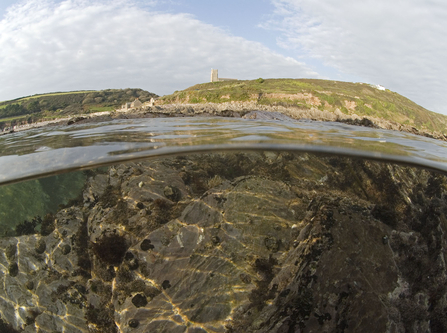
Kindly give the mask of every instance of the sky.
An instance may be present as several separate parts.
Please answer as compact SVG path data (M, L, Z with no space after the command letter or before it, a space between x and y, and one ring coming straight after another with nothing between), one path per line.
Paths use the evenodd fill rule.
M270 78L314 78L379 84L408 98L432 111L447 114L447 107L444 100L447 94L447 2L442 0L243 0L42 0L0 0L0 101L36 94L61 91L119 88L141 88L160 95L169 94L196 84L209 81L211 68L218 68L220 77L243 79Z

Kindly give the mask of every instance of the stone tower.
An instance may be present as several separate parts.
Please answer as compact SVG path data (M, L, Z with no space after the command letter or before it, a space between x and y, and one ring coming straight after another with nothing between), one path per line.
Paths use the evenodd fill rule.
M217 82L219 81L218 76L218 70L216 69L211 69L211 81L209 82Z

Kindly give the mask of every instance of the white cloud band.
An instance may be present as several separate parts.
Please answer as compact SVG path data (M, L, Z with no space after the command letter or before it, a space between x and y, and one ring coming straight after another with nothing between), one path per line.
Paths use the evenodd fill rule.
M10 8L7 14L0 23L0 100L8 99L36 93L69 90L138 87L160 94L164 94L198 83L208 81L210 67L219 68L221 76L241 78L274 77L316 77L317 74L298 61L275 53L261 44L233 36L217 28L199 21L187 14L168 14L139 8L136 2L123 0L105 1L67 0L57 2L46 0L30 0Z
M268 27L281 30L283 38L282 43L288 47L296 47L299 53L303 51L312 56L320 59L327 65L337 68L345 73L355 75L374 83L379 83L397 91L431 110L447 113L444 98L447 88L447 67L444 62L447 57L447 2L440 0L425 1L417 0L368 0L364 1L346 0L339 1L329 0L272 0L276 7L275 17L270 23Z

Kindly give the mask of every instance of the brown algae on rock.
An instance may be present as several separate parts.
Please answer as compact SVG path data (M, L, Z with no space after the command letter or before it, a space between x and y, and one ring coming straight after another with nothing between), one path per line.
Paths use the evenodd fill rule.
M128 243L124 236L118 235L114 233L110 234L106 234L100 237L96 242L92 243L93 252L97 255L102 262L107 265L119 266L123 260L125 255L128 248Z

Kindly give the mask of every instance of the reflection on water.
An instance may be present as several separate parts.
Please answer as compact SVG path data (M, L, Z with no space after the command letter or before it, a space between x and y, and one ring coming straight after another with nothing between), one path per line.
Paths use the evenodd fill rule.
M189 154L133 161L104 168L54 176L50 179L33 180L1 187L1 220L4 237L0 238L0 280L0 328L12 332L320 332L447 331L447 319L445 314L446 284L447 179L445 175L418 168L356 158L283 151L238 151Z
M317 151L325 153L372 158L385 159L429 167L438 170L447 171L447 143L442 141L406 133L332 123L304 121L262 121L227 118L181 118L133 119L37 129L0 136L0 184L49 175L66 170L72 170L84 167L94 167L148 157L193 151L236 150L241 149L264 150Z
M52 214L56 212L60 205L66 205L80 196L86 180L86 175L82 172L75 172L67 174L58 175L0 187L0 236L17 234L17 225L26 220L19 228L19 234L27 233L32 230L33 220L36 221L37 217L44 217L48 214ZM41 223L38 222L35 227L39 227Z

